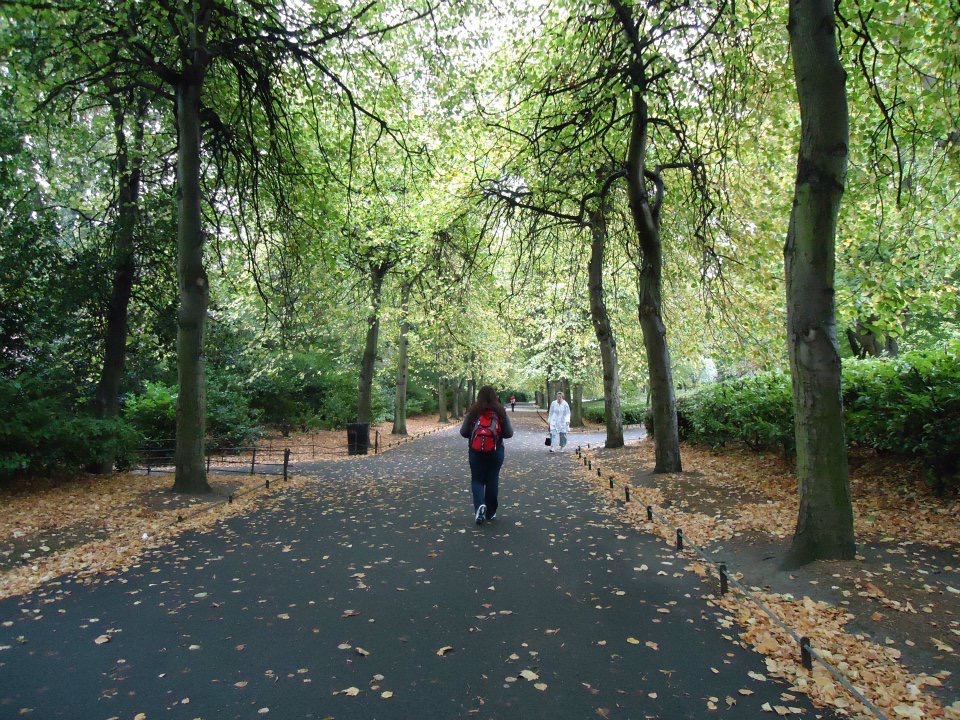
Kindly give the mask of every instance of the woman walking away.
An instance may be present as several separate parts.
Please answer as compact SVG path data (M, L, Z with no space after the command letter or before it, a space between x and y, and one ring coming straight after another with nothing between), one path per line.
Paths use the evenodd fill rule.
M468 458L471 471L471 484L476 524L481 525L488 519L494 519L497 515L499 474L505 456L503 439L513 437L513 428L493 386L486 385L479 389L475 403L468 410L459 433L469 440Z
M564 449L567 443L567 435L569 428L571 413L569 405L565 400L562 392L557 392L556 396L556 400L551 403L548 414L548 423L550 428L551 438L551 447L550 452L554 452L554 448L557 448L556 452L565 452Z

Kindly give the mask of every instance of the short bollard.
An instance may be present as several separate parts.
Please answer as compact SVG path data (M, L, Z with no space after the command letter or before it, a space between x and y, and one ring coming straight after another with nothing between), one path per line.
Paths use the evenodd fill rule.
M803 637L800 639L801 659L803 667L808 670L812 670L812 655L810 649L810 641L808 637Z
M592 461L588 460L588 470L592 470Z
M725 563L721 563L719 566L720 586L720 594L725 595L728 591L728 584L727 567Z
M178 523L183 521L183 517L182 514L178 514L177 517L177 521Z
M609 479L609 488L612 489L614 488L614 480L612 476Z
M652 522L654 518L653 517L653 510L652 506L648 505L646 508L647 514L647 521Z
M234 495L233 494L229 494L228 497L228 504L232 504L234 499Z
M628 485L624 487L625 495L625 502L629 503L630 501L630 488Z
M266 478L265 483L265 488L268 489L269 489L270 485L270 479L268 478Z
M255 470L257 450L256 446L254 446L252 452L251 464L250 471L250 475L255 474Z
M676 532L676 549L679 551L683 550L683 530L678 528Z
M283 477L286 482L288 479L288 473L290 454L290 449L286 448L284 451Z
M602 477L601 472L601 470L598 466L597 471L597 473L598 477Z

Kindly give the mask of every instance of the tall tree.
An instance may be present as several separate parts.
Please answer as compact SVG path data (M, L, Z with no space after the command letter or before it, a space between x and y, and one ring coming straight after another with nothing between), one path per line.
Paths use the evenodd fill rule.
M801 134L793 206L784 250L787 296L787 335L793 390L800 504L798 523L783 567L795 567L816 559L850 559L856 554L840 385L841 366L836 334L834 288L836 226L846 179L849 145L846 75L838 55L833 3L829 0L791 0L788 26L801 116Z

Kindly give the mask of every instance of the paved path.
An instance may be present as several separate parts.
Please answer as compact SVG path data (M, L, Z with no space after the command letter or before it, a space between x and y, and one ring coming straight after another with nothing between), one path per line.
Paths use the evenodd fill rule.
M541 429L528 421L508 444L499 518L478 529L472 522L464 443L453 430L407 444L380 456L302 467L317 478L301 491L287 489L266 506L202 534L187 534L109 582L88 586L67 581L0 605L0 718L131 719L143 712L147 719L431 719L746 718L773 717L760 709L765 702L806 708L803 717L818 717L805 697L781 701L786 685L747 676L765 671L761 657L730 642L701 596L709 591L661 542L625 527L599 510L599 501L575 475L575 457L547 454ZM94 639L106 633L113 639L99 646Z

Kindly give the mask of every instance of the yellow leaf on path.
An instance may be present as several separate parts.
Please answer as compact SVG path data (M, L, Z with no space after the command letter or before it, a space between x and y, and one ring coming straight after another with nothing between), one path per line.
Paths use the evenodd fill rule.
M441 657L454 650L453 646L444 646L437 650L436 654Z
M650 648L654 650L659 650L659 647L657 643L650 641L646 641L645 645Z
M535 683L534 686L536 689L542 692L545 691L548 687L548 685L544 683Z
M360 690L357 688L352 686L341 691L334 693L336 695L341 694L346 695L350 697L354 697L360 694Z
M242 688L247 686L248 682L246 681L239 681L236 683L234 683L234 686L238 688Z
M94 640L95 644L100 645L110 642L112 638L108 635L104 634L99 636Z
M523 670L520 674L523 678L529 681L533 681L539 679L539 675L529 670Z
M738 693L742 695L747 696L754 694L754 691L751 690L746 688L742 688L738 690Z
M748 676L758 681L766 681L766 677L763 675L754 671L748 672Z
M389 699L393 697L394 693L391 691L385 691L381 693L381 697L384 699Z
M896 706L893 708L894 714L898 717L921 720L925 717L923 712L920 708L913 706L901 704Z
M141 712L142 713L138 713L134 716L134 720L147 720L147 716L146 714Z
M938 650L945 652L953 652L953 648L941 640L931 636L931 640Z
M641 644L639 640L633 637L627 637L627 642L631 644L637 645Z

